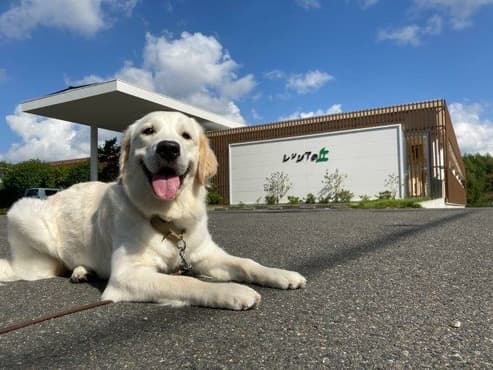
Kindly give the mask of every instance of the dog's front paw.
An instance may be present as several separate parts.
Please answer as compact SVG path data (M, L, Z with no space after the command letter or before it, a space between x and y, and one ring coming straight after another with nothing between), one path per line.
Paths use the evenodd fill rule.
M216 283L211 299L205 305L218 308L224 308L234 310L247 310L255 307L261 302L261 296L254 290L244 285L232 283L225 283L218 284Z
M304 288L306 285L306 278L297 272L279 269L269 269L268 278L265 284L272 287L282 289L295 289Z
M73 283L77 283L86 282L90 273L88 269L87 269L83 266L77 266L73 271L70 280Z

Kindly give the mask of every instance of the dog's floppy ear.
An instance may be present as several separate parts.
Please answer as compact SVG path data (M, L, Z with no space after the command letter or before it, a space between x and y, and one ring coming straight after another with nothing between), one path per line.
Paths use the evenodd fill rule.
M121 148L119 160L119 179L121 179L124 175L126 167L126 164L128 160L130 152L131 130L130 126L124 133L122 139L121 144Z
M214 153L210 147L207 137L202 133L199 140L199 154L198 167L196 175L198 180L201 185L205 185L208 179L216 174L218 165L217 159Z

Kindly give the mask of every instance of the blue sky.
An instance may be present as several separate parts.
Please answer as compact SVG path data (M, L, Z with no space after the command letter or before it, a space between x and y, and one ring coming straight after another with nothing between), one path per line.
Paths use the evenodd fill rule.
M338 0L202 1L180 0L4 0L0 4L0 160L16 162L32 158L55 160L87 156L89 151L89 132L87 127L22 113L17 106L23 101L62 89L67 86L118 78L249 124L265 123L285 119L363 109L440 98L447 99L456 132L463 152L493 153L493 42L493 0ZM113 136L111 132L101 132L100 141Z

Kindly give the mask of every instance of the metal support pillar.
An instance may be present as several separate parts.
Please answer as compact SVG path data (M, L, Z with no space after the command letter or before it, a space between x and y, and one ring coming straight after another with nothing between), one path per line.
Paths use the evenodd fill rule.
M98 127L93 125L91 125L90 142L90 180L93 181L97 181L98 179L98 160L97 156L98 140Z

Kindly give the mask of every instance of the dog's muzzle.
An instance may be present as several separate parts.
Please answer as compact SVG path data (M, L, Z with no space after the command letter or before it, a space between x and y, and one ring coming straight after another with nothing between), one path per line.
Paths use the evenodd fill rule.
M156 145L155 153L156 159L160 164L159 169L151 171L147 166L143 160L141 160L141 165L156 198L168 201L176 198L186 176L190 171L192 165L191 162L183 173L179 170L178 159L180 157L181 151L179 143L173 141L163 140Z

